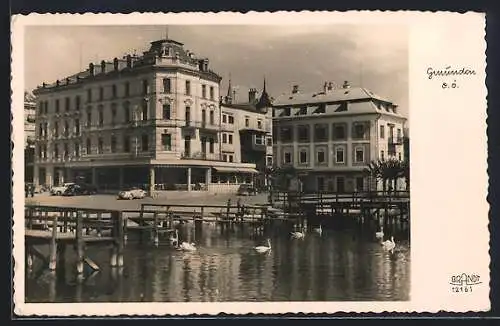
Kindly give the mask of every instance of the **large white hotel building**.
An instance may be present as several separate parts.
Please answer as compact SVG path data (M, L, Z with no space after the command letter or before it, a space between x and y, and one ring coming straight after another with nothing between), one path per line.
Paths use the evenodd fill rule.
M180 43L168 38L152 42L150 48L140 56L130 55L120 59L116 58L111 62L91 63L86 70L50 84L45 83L33 92L37 99L36 128L36 143L34 177L34 183L52 185L79 180L97 185L102 189L116 189L128 185L143 185L151 190L186 189L191 190L193 184L202 184L217 191L233 191L241 183L255 181L256 162L242 160L240 143L227 147L222 138L239 132L239 124L229 123L227 115L239 109L228 104L223 115L220 100L220 76L209 69L209 59L198 58ZM251 116L257 125L260 114L270 132L270 119L265 119L270 101L259 101ZM262 142L262 137L252 137L253 141Z

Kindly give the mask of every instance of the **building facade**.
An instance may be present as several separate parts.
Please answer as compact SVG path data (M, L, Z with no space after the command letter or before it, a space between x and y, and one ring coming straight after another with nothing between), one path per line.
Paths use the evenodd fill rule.
M221 150L223 159L230 161L250 163L255 164L258 172L253 180L254 184L258 187L267 187L266 168L272 166L273 162L272 157L272 118L271 101L266 90L266 85L264 80L264 87L259 97L256 88L250 88L248 95L248 102L243 102L235 103L233 98L234 94L230 82L227 95L221 100L222 122L222 133Z
M33 91L37 98L35 169L35 183L51 185L77 181L92 183L102 189L115 189L133 185L147 187L151 192L172 189L182 189L191 190L193 185L201 185L220 191L233 189L235 177L256 174L255 165L223 160L221 153L221 111L219 103L219 88L222 77L208 68L209 60L205 58L198 58L181 43L167 39L152 42L149 49L140 56L128 55L121 59L116 58L111 62L103 61L99 64L90 63L88 69L51 84L44 84Z
M32 183L34 176L34 165L35 143L35 131L36 109L36 105L35 98L29 94L25 92L24 105L24 147L25 169L25 182Z
M299 173L304 191L350 192L382 189L382 185L371 178L366 172L369 163L374 160L392 158L403 160L405 156L403 144L403 130L407 119L397 111L397 105L362 87L351 87L347 81L338 88L331 82L325 83L322 92L302 93L298 86L294 86L290 94L283 94L273 102L273 132L274 140L273 155L277 166L294 166ZM401 180L396 188L405 189Z

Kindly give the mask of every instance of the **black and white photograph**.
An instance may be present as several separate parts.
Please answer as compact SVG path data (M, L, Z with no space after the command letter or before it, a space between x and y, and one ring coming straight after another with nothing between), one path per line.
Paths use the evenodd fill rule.
M410 29L408 25L363 22L302 25L298 24L180 24L165 19L162 23L134 25L112 24L46 24L25 26L23 35L24 147L24 218L17 216L16 223L23 225L24 303L94 303L365 302L411 302L412 296L413 251L411 165L413 137L410 109ZM445 139L436 139L436 146L446 147Z

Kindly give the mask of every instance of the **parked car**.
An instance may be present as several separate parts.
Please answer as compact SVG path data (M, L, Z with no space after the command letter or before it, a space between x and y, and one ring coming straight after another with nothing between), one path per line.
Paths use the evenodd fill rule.
M57 196L63 195L65 191L66 191L69 186L74 185L76 184L74 183L65 183L61 186L56 186L51 189L50 192L51 195L59 195Z
M256 189L253 185L249 184L241 184L237 192L237 195L242 196L249 196L258 194Z
M130 200L135 199L140 199L145 198L147 193L143 189L137 188L130 188L119 192L118 195L118 199L126 199Z
M73 184L69 186L68 186L66 190L64 191L63 196L68 196L87 195L91 195L96 193L97 191L96 187L92 186L93 185L81 184Z

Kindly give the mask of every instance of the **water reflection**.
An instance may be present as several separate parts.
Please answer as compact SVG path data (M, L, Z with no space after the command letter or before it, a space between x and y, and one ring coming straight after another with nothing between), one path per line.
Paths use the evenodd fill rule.
M68 250L64 276L45 275L41 277L28 274L26 278L26 302L94 302L98 301L125 302L135 301L180 302L236 301L326 301L409 300L410 262L409 244L405 237L407 230L396 227L385 232L395 235L397 246L394 253L385 252L374 238L376 228L368 225L341 230L323 230L322 236L310 231L303 240L292 240L286 231L276 229L258 238L252 234L250 226L223 230L213 225L205 225L200 229L188 224L180 227L179 234L181 241L195 242L198 248L196 252L181 252L163 243L158 247L129 243L125 252L125 267L120 269L107 267L108 253L101 249L91 249L88 254L101 266L102 270L91 278L80 282L76 281L73 268L74 254ZM272 250L267 254L260 254L253 250L254 246L264 244L268 236L272 243Z

